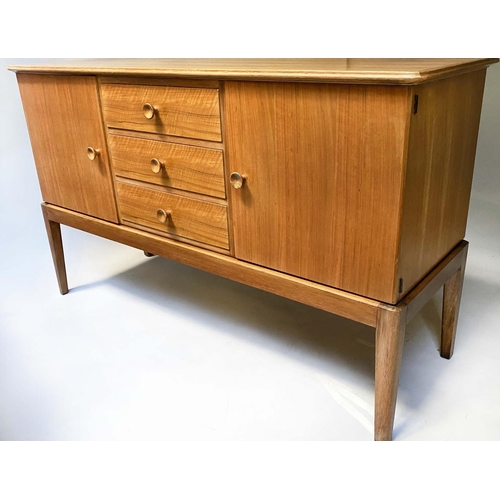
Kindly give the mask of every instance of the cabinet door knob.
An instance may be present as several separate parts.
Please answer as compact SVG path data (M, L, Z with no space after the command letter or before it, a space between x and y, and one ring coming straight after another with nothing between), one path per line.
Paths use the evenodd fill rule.
M150 162L150 166L152 171L155 173L159 173L165 166L164 162L161 161L156 158L152 158Z
M99 149L95 149L91 147L88 147L86 151L88 158L93 161L94 160L100 155L100 151Z
M149 103L145 103L143 106L142 110L144 115L146 119L151 120L154 116L158 114L158 110L156 107Z
M159 222L164 223L168 221L171 217L171 211L169 210L166 211L162 209L159 209L157 212L157 220L158 218Z
M241 189L245 182L246 178L247 177L237 172L232 172L230 175L230 182L233 188L237 189Z

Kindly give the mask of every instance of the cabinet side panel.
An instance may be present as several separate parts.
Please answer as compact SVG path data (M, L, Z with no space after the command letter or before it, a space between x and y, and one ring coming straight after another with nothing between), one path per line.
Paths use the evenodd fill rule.
M411 117L408 157L404 191L399 276L404 280L401 297L417 283L464 238L467 220L486 69L415 87L413 91L418 97L418 112Z
M235 254L237 258L382 301L393 302L396 295L395 289L402 194L403 168L406 150L410 91L407 87L313 84L226 82L225 94L226 136L226 151L231 169L247 177L241 190L230 189L230 205L234 230Z
M118 222L114 191L111 176L104 132L101 116L96 77L17 74L18 81L43 199L47 202L109 221ZM100 154L92 162L87 155L88 146L99 150Z

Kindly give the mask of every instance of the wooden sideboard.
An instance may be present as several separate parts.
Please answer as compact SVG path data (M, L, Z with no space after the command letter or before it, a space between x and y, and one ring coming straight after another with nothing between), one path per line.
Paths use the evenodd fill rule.
M63 61L46 65L10 67L16 72L43 198L42 208L61 293L68 293L60 223L244 283L377 328L375 374L375 440L391 440L405 326L433 294L444 285L441 356L452 357L467 251L465 233L486 70L496 59L145 59Z

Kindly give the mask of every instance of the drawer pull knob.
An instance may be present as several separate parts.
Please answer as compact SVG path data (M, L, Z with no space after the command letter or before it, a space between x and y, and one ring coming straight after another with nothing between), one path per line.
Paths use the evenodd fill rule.
M145 103L142 108L144 116L147 118L145 119L151 120L154 116L158 114L158 109L151 104L149 103Z
M157 220L158 218L159 222L164 223L168 221L171 217L171 211L169 210L166 211L162 209L159 209L157 212Z
M152 158L150 162L151 170L155 173L159 173L165 166L164 162L161 161L156 158Z
M88 147L86 151L88 158L93 161L94 160L100 155L100 151L99 149L95 149L91 147Z
M245 182L246 178L247 177L237 172L232 172L230 175L230 182L233 188L237 189L241 189Z

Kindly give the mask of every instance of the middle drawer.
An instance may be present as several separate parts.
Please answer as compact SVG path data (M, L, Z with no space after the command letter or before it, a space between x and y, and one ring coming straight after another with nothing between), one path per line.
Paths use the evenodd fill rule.
M223 151L154 140L114 135L110 134L109 138L110 154L115 175L178 189L225 199L225 191L223 161Z

